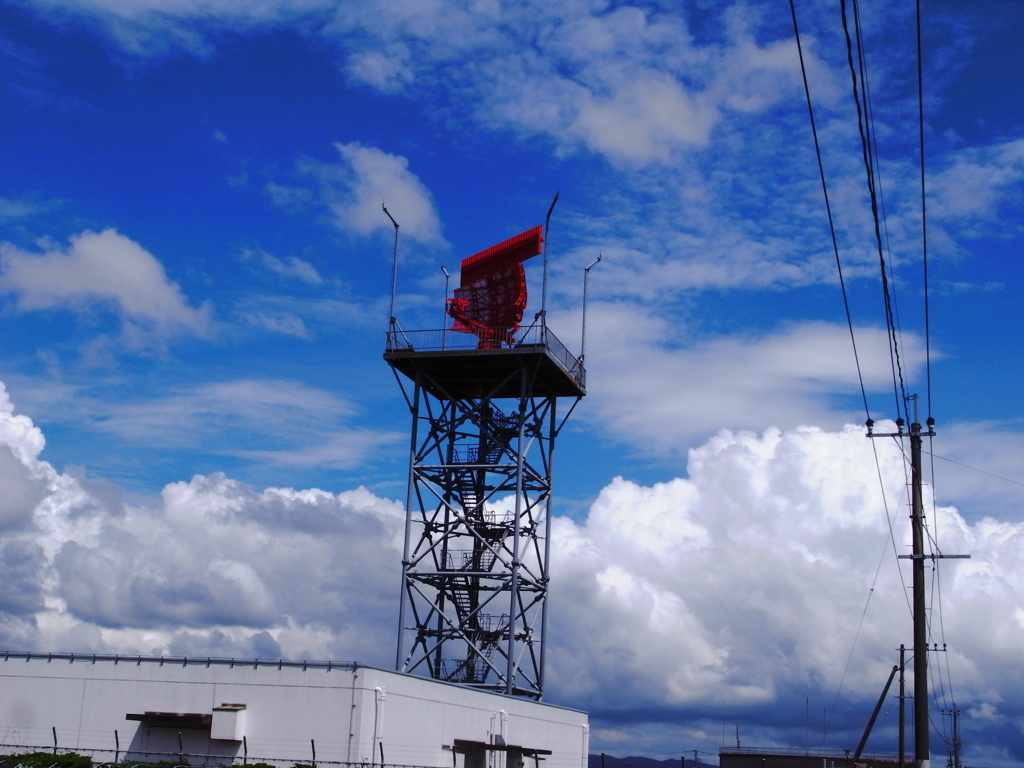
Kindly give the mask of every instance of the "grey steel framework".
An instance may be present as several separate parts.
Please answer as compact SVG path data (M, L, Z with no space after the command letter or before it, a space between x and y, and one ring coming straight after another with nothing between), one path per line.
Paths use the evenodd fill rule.
M540 699L543 691L551 497L554 448L557 435L586 389L583 365L542 324L526 329L509 345L481 344L475 336L445 331L389 331L385 357L395 372L412 414L409 482L396 668L436 679ZM559 398L572 401L563 416L559 414Z

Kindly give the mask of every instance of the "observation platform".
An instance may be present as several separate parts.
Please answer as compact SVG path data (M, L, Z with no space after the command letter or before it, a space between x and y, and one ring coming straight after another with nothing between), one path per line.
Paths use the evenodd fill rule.
M518 398L521 393L521 369L528 368L531 379L529 395L544 397L583 397L586 393L586 376L582 359L572 355L551 331L542 326L530 326L517 333L511 343L497 342L487 348L475 335L448 330L388 331L384 359L395 369L414 381L418 372L422 374L421 385L437 398L475 398L484 395L499 398Z

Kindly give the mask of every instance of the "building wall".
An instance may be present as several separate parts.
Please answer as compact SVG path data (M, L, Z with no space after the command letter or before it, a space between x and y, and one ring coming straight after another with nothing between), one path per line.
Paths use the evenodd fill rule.
M469 768L519 768L515 752L487 751L468 755L453 751L456 741L489 744L502 734L505 744L527 748L522 768L536 768L530 750L550 750L553 754L543 755L545 768L586 768L587 717L585 713L364 666L193 659L126 658L36 654L0 655L0 745L51 747L55 728L58 748L109 751L102 759L114 759L116 730L121 755L152 753L185 754L300 762L323 761L380 764L382 743L385 764ZM223 704L242 704L236 740L211 738L211 729L162 727L127 719L125 715L152 712L210 715ZM514 756L505 766L506 754Z

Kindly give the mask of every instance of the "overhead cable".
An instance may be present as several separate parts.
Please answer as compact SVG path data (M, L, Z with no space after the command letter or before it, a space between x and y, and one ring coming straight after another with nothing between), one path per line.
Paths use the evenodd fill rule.
M811 126L828 220L842 296L857 372L866 418L870 419L870 415L856 342L848 298L837 241L836 232L831 210L826 179L808 82L794 0L790 0L790 5L793 24Z
M931 374L930 357L930 327L927 236L924 130L923 107L923 76L921 20L921 9L920 0L916 1L917 68L920 168L922 239L925 338L926 360L927 413L930 418L932 413Z
M856 107L863 160L866 172L878 254L880 266L885 311L889 336L890 350L895 370L894 387L899 389L896 393L897 409L902 411L907 419L906 393L899 353L887 267L882 244L880 220L870 145L864 111L861 105L861 96L857 75L857 66L854 61L853 46L848 23L846 0L841 0L842 23L846 41L848 65L851 73L854 100ZM862 59L859 47L858 48L858 59Z

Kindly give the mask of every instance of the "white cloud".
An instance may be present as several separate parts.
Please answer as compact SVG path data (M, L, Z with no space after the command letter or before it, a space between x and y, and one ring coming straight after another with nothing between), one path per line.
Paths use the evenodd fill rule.
M393 232L393 226L381 208L384 204L399 223L402 237L429 244L444 243L431 193L409 168L408 159L356 142L334 145L342 159L338 165L308 162L302 168L321 182L323 200L330 208L337 224L341 229L365 236L378 232Z
M29 311L61 307L81 312L98 307L111 307L121 319L126 338L139 339L150 333L165 336L176 333L205 334L209 327L209 307L197 309L189 306L178 285L169 280L160 262L140 245L112 229L97 232L86 231L70 239L70 246L64 250L54 249L41 254L29 253L9 243L0 244L0 291L16 294L18 310Z
M21 199L0 198L0 222L7 222L28 217L51 210L59 204L55 201L40 202L25 198Z
M723 432L689 453L688 477L646 487L618 478L605 487L584 521L554 520L550 689L551 699L588 708L607 723L618 717L627 734L636 711L668 708L696 719L703 707L720 705L770 719L794 688L833 696L851 651L854 658L843 683L846 694L869 704L911 622L885 512L894 520L897 553L907 549L904 459L892 441L868 441L859 426L832 433L805 427L761 434ZM19 528L0 527L0 567L6 584L0 635L9 648L341 658L388 664L397 599L402 517L401 506L362 489L341 493L279 488L257 490L218 474L168 484L157 504L127 505L38 460L43 435L1 397L0 442L17 461L9 466L43 490L39 496L23 497ZM970 526L954 509L928 505L930 527L947 553L971 553L973 560L942 563L942 635L962 705L991 719L1019 717L1018 660L1024 625L1005 617L1024 614L1024 524L986 518ZM883 504L872 448L878 448L889 510Z
M557 521L554 538L553 627L556 645L551 671L559 693L587 703L604 718L643 722L630 712L668 707L697 714L720 703L760 713L742 718L771 723L794 689L830 701L842 680L845 694L870 703L894 659L894 648L909 638L911 620L895 554L909 549L903 457L889 440L875 442L897 543L893 551L871 445L858 426L834 434L807 427L785 432L769 430L762 434L723 432L690 453L687 478L645 487L618 478L602 491L585 522ZM1019 716L1020 693L1011 648L1024 638L1024 627L1005 619L1024 604L1024 525L987 519L971 527L953 508L939 507L934 519L929 508L930 531L941 530L944 553L971 553L973 560L941 563L942 620L935 611L932 642L949 643L948 660L959 700L1013 717Z
M466 110L483 126L542 134L567 149L579 146L631 165L670 161L681 150L704 147L727 110L762 111L793 91L798 81L795 48L790 41L760 46L740 22L727 29L726 41L698 44L681 16L637 8L580 3L510 5L442 3L394 4L381 8L371 3L348 3L338 11L336 28L354 41L348 74L364 83L388 92L407 84L406 93L429 93L439 86L464 101ZM807 51L812 67L818 68L813 52Z
M190 0L130 2L126 0L48 0L52 4L100 17L125 48L137 55L157 55L178 46L206 56L212 47L197 21L242 29L285 23L301 27L307 24L342 46L350 79L385 93L400 93L430 100L441 90L456 98L460 112L489 127L543 135L568 150L581 146L619 162L637 164L669 161L681 150L704 147L727 111L761 111L796 93L798 74L793 42L758 43L747 26L753 22L736 13L718 40L699 43L682 16L649 9L583 2L505 4L481 0L422 0L384 4L363 0L340 3L329 0ZM823 72L810 45L804 53L813 72Z
M932 463L935 469L938 493L952 502L972 510L974 515L1013 520L1024 519L1024 476L1021 471L1024 461L1024 434L1018 422L975 422L946 424L940 423L934 449L937 458Z
M305 339L310 339L311 335L302 318L292 314L254 312L242 311L239 316L247 323L280 334Z
M311 15L325 10L333 4L333 0L35 0L35 4L42 7L74 12L98 20L127 52L140 56L164 55L171 49L180 48L197 55L209 55L213 49L202 23L216 19L219 25L244 30L285 22L300 23Z
M990 233L997 222L1013 221L1015 230L1019 229L1019 217L997 216L1005 205L1015 203L1018 210L1024 201L1021 192L1021 185L1024 180L1024 139L1016 139L987 146L968 148L952 153L944 160L943 167L932 176L930 189L933 207L930 212L951 227L956 227L964 234L977 236Z
M277 275L282 278L294 280L311 285L319 285L324 282L322 277L312 264L295 256L291 256L286 259L280 259L262 250L243 252L242 259L256 261L262 268Z
M389 432L349 427L345 422L356 412L351 403L330 393L294 381L242 379L206 384L158 399L113 404L96 402L92 404L95 427L129 441L166 449L189 447L219 454L254 459L266 464L351 468L364 462L378 449L395 441L399 436Z
M858 379L848 330L842 326L823 323L798 323L756 336L695 339L683 324L673 328L671 318L639 311L627 304L594 304L588 310L588 392L602 422L620 439L649 454L679 453L724 426L736 429L762 429L773 424L788 428L809 423L839 425L859 416L855 406L839 406L838 396L859 397ZM880 329L856 328L857 340L865 383L869 391L883 389L891 382L886 331ZM905 376L915 372L924 359L921 344L914 335L904 333L902 353Z
M0 629L7 646L56 648L62 640L76 639L92 647L147 653L184 647L228 650L230 655L257 647L285 647L289 655L346 658L362 657L384 663L378 636L393 629L391 602L398 588L399 507L360 489L339 494L316 490L269 489L260 492L217 474L168 485L158 506L129 506L102 495L38 459L43 437L26 417L14 415L5 392L0 388L0 445L13 460L0 466L5 478L14 471L33 483L34 496L21 495L17 514L30 524L16 529L0 525L0 564L8 587L0 608L8 614Z
M264 186L264 191L274 204L284 209L303 210L313 199L313 194L310 190L300 187L292 187L269 182Z
M389 93L400 91L413 80L414 75L409 67L404 62L409 53L400 46L394 46L400 50L391 52L371 51L361 52L353 55L348 62L346 68L349 75L358 82L366 83L380 92Z

